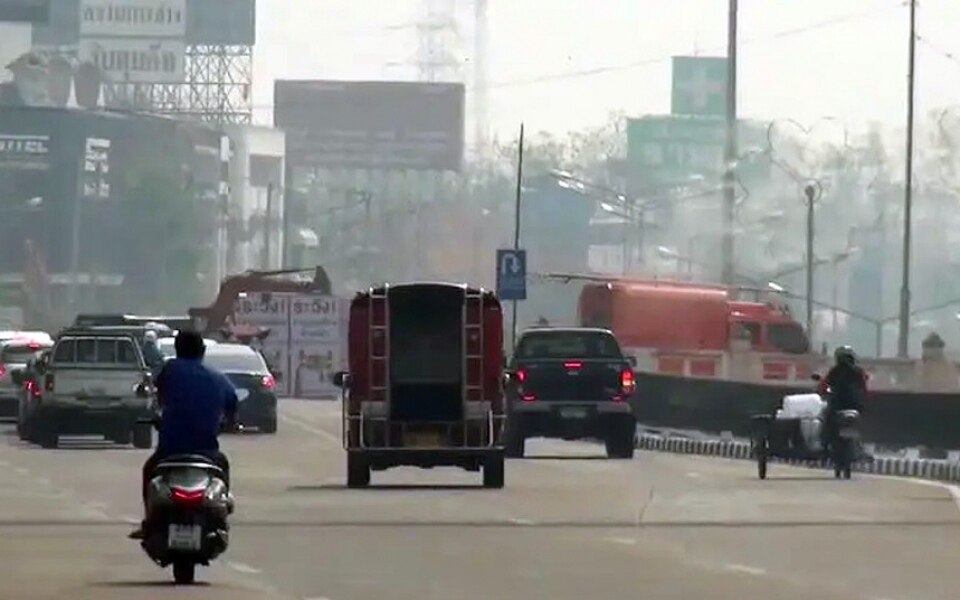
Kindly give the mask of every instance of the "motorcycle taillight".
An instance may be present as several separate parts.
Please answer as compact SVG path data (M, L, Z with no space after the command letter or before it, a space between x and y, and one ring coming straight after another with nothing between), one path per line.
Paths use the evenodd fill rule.
M175 503L183 505L195 505L200 503L203 501L205 494L205 490L185 490L177 488L171 488L170 499Z

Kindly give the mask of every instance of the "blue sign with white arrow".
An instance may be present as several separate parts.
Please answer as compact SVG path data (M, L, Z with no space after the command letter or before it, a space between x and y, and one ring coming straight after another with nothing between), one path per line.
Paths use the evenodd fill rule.
M497 254L497 293L501 300L523 300L527 299L526 280L526 251L521 249L498 249Z

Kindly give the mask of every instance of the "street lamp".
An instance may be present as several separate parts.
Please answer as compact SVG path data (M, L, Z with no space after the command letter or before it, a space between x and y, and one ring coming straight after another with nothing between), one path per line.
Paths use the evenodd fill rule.
M803 190L807 209L806 246L806 323L807 333L812 339L814 276L814 226L815 204L822 195L822 187L818 181L810 181L805 185Z

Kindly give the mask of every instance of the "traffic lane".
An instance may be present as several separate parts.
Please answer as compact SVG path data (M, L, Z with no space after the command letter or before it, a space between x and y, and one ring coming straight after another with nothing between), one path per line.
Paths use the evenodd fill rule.
M22 600L152 600L165 598L219 600L291 600L291 595L282 593L256 575L222 565L198 571L200 585L189 587L174 587L170 570L163 571L145 560L136 543L125 539L126 529L110 524L0 526L0 559L3 565L3 575L0 579L0 598Z
M373 525L349 527L336 526L285 528L281 535L276 528L247 527L239 535L249 560L264 565L271 578L297 597L339 600L371 600L378 597L396 600L487 600L491 598L523 598L527 600L580 600L594 597L618 600L642 598L725 600L761 599L806 600L812 598L844 600L867 597L833 592L813 582L791 582L733 569L724 563L712 564L660 551L660 533L635 532L641 542L629 547L607 541L622 539L624 528L588 528L545 526L387 526Z
M299 550L322 539L342 548L365 538L371 545L388 528L403 532L408 544L394 551L399 554L410 552L410 538L431 543L438 524L455 519L469 544L478 530L499 530L506 540L530 540L532 551L551 555L554 545L568 543L565 537L552 538L549 534L578 532L613 554L648 560L637 548L652 548L669 559L690 578L701 571L736 574L781 582L796 579L816 581L822 577L841 583L850 578L846 573L814 566L798 569L777 565L777 555L787 564L795 551L818 556L823 553L824 536L788 535L772 526L792 523L773 514L779 503L812 485L845 490L856 502L873 495L894 493L892 503L943 504L942 490L883 480L801 481L813 472L786 468L777 477L794 475L798 482L756 481L750 463L642 453L637 461L565 460L568 455L600 454L593 445L538 442L531 445L535 453L557 456L553 459L509 461L507 490L381 488L366 490L342 489L343 454L330 439L297 426L285 426L278 436L229 438L230 453L242 458L246 499L234 520L233 543L224 565L232 561L239 573L249 575L262 569L261 580L292 582L302 589L322 588L330 579L315 574L315 560L327 558ZM133 462L136 452L123 450L19 452L23 448L11 448L17 458L43 462L57 455L51 480L59 481L62 476L79 477L83 497L123 494L124 479L116 476L115 458ZM744 551L738 541L750 530L729 517L732 508L722 505L730 487L755 486L778 502L755 502L753 528L762 532L753 548L766 549L776 544L779 554L763 551L759 557ZM382 483L476 482L474 475L423 471L413 469L377 474ZM898 573L870 558L855 565L862 572L872 574L877 590L896 589ZM892 531L887 539L877 538L875 522L865 522L859 554L868 554L877 542L891 548L903 544L908 532ZM165 580L167 575L152 567L132 542L126 549L145 581ZM932 564L921 547L917 552L917 579L925 579L937 588L938 579L922 566ZM305 427L338 427L338 421L320 410ZM673 503L685 508L687 520L654 518ZM818 491L807 500L819 514L837 510L836 503L817 504L824 491ZM354 523L340 538L325 533L336 521ZM278 577L273 573L291 568L301 573L298 578ZM856 585L843 589L847 597L861 598ZM924 594L923 583L917 582L914 597L937 597ZM268 474L289 469L295 473L278 479ZM266 557L251 553L263 547L275 547ZM699 532L703 521L713 522L717 529ZM649 506L637 525L636 514L645 501ZM727 521L714 518L718 508L727 511ZM734 504L750 503L750 494L740 496ZM298 510L288 510L292 496L297 496ZM510 529L496 528L506 520L518 525ZM715 496L710 502L696 501L704 493ZM288 520L294 527L266 526ZM945 560L956 561L946 548ZM813 523L809 516L798 522ZM122 528L113 539L122 539Z

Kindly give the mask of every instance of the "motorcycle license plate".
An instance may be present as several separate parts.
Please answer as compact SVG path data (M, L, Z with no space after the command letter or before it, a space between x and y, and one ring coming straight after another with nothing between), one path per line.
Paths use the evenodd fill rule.
M201 547L201 540L202 530L200 525L188 525L170 524L168 530L168 545L169 549L183 551L199 551Z
M586 409L582 408L565 408L560 411L561 417L566 418L579 419L586 418L587 414Z

